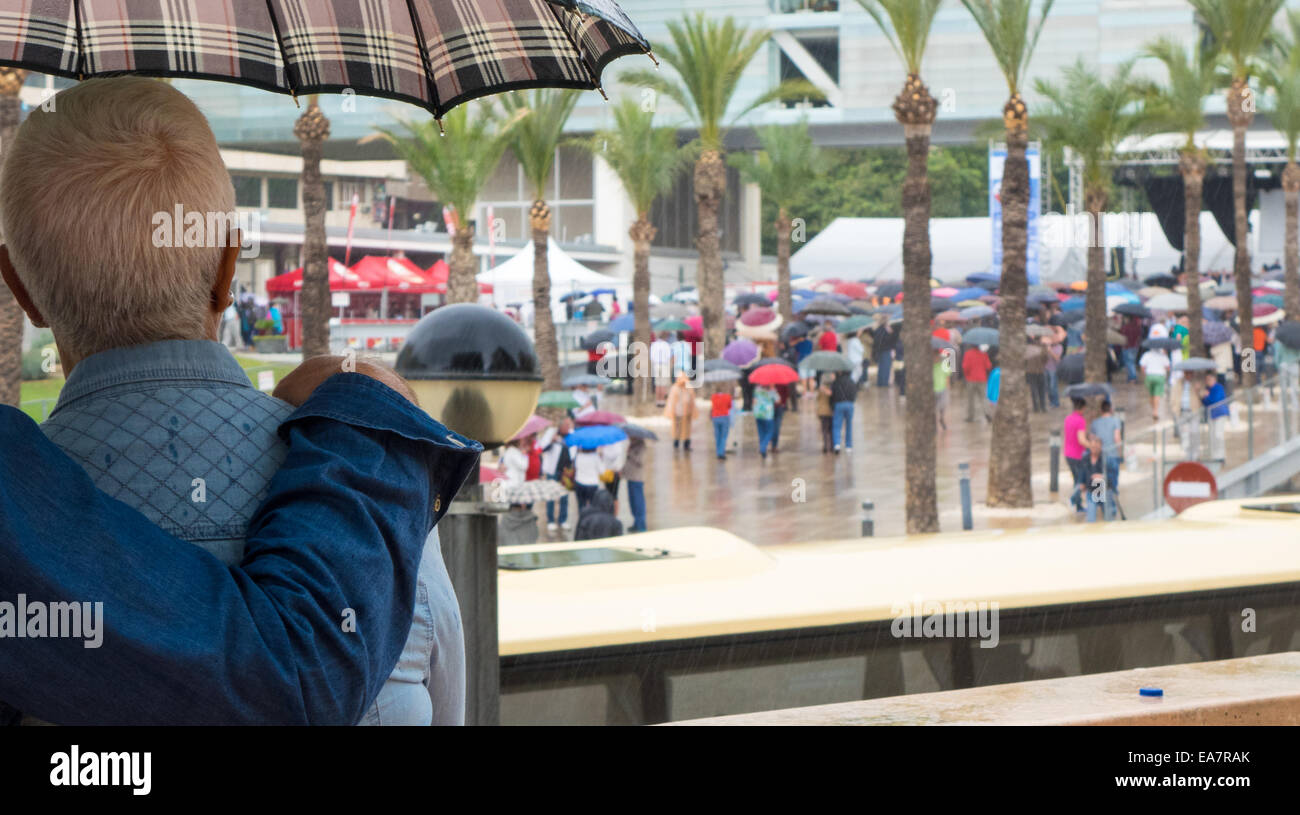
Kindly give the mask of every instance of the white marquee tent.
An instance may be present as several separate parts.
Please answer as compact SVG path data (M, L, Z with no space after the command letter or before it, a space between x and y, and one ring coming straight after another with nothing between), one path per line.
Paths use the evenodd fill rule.
M621 298L631 299L631 283L587 268L564 252L551 239L548 243L547 261L554 309L559 303L559 297L570 292L606 288L615 290ZM534 269L534 244L530 241L514 256L477 276L478 282L493 284L493 304L500 306L512 302L532 301Z

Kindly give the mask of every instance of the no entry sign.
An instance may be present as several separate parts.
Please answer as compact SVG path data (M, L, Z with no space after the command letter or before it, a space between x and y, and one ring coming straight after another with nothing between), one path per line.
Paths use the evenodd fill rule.
M1165 500L1176 513L1180 513L1189 507L1206 501L1215 500L1218 496L1215 478L1209 469L1198 462L1187 461L1178 464L1172 468L1166 476L1163 485L1163 492Z

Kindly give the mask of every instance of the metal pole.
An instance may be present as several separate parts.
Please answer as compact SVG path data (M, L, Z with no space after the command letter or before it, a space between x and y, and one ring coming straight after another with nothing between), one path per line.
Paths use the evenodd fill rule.
M1049 492L1055 494L1059 493L1059 480L1060 454L1062 441L1061 432L1054 430L1049 433L1049 469L1050 475Z
M1121 442L1121 448L1126 439L1126 409L1122 407L1116 409L1116 411L1120 426Z
M438 527L444 559L460 608L464 633L466 676L465 723L469 725L494 726L500 724L500 664L498 640L498 596L497 573L498 518L493 505L484 503L481 485L475 483L452 502ZM472 477L477 482L477 466Z
M962 529L968 531L973 528L972 502L970 480L970 462L960 462L958 466L960 495L962 512Z
M1253 419L1254 411L1253 407L1254 403L1254 395L1255 387L1251 386L1246 392L1246 396L1248 417L1248 459L1254 459L1254 428Z
M863 510L863 517L861 523L862 537L870 537L874 536L874 522L873 517L874 503L869 500L864 500L861 505Z
M1279 376L1280 409L1282 420L1282 436L1281 441L1285 442L1290 437L1290 414L1288 408L1288 402L1287 383Z

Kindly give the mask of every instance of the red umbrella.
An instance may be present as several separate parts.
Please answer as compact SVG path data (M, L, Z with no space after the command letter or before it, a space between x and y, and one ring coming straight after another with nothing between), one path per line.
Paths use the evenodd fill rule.
M618 425L626 422L626 417L609 411L601 410L595 410L575 417L575 423L581 425Z
M834 287L834 293L845 295L855 300L860 299L864 299L868 296L867 287L862 283L850 281L846 281L839 284Z
M763 326L773 321L776 315L772 309L760 308L750 308L740 317L740 321L743 325L750 326Z
M795 369L787 365L771 363L757 368L749 375L749 380L752 384L763 385L789 385L799 380L799 374Z

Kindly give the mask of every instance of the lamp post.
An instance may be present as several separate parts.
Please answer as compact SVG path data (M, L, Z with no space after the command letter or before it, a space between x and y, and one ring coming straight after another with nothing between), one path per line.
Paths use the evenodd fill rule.
M409 333L395 362L395 371L407 380L423 410L452 430L481 442L486 450L500 446L522 427L536 407L543 380L533 343L519 325L499 312L473 303L444 306L423 317ZM476 725L499 724L499 668L497 578L497 517L504 507L490 502L480 486L477 466L441 521L440 536L444 560L458 599L464 632L466 655L466 723Z

